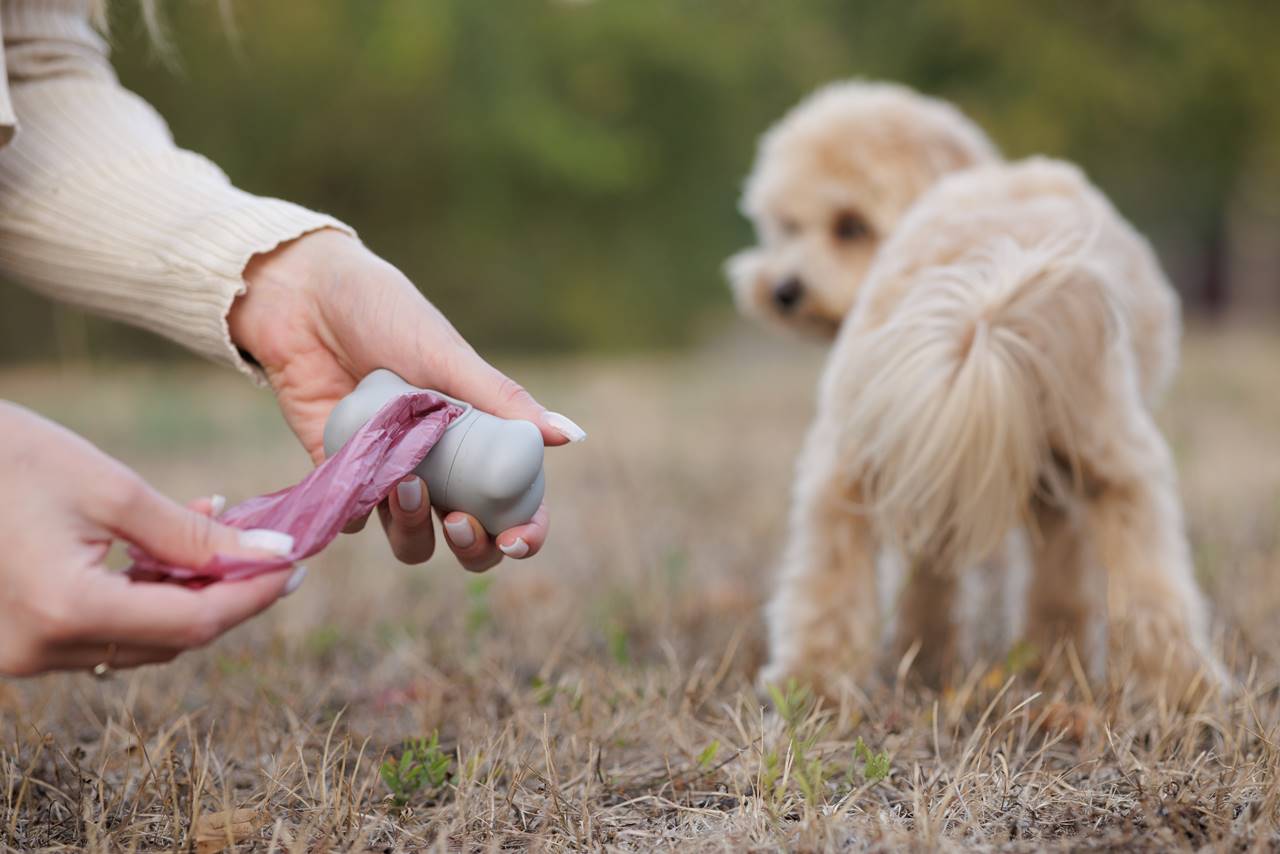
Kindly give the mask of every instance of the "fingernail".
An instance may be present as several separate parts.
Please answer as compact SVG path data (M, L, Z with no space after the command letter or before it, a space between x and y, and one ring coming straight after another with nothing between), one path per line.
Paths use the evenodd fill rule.
M543 418L547 425L573 443L583 442L587 437L587 433L572 420L560 413L548 411Z
M285 586L281 595L282 598L290 595L296 591L301 585L307 574L307 567L300 565L294 569Z
M524 558L529 552L529 546L522 538L518 538L509 545L503 545L499 544L499 549L506 555L513 558Z
M421 480L416 477L410 477L400 482L396 488L399 507L406 512L412 513L420 509L423 497L422 484Z
M475 533L467 519L457 519L453 521L446 521L444 525L448 537L451 543L459 548L467 548L473 545L475 541Z
M219 494L212 494L209 499L211 507L211 514L214 518L221 514L226 504L226 497Z
M294 538L288 533L267 529L250 529L241 532L239 536L239 543L243 548L265 551L269 553L281 556L286 556L292 552L294 545Z

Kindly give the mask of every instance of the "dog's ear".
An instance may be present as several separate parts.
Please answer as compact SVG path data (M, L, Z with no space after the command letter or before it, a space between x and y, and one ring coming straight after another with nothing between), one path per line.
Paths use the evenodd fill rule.
M981 132L973 133L948 134L940 137L932 151L938 160L936 164L939 175L995 162L1000 158L994 145Z
M930 99L932 111L929 134L929 153L931 164L938 177L944 174L981 165L995 163L1002 159L998 148L978 125L953 105L936 99Z

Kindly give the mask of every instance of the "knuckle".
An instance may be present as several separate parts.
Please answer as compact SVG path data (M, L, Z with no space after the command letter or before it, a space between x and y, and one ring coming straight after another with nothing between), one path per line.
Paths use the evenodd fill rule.
M186 512L183 523L184 528L183 535L185 541L193 553L202 557L211 557L216 551L218 529L216 523L208 517L195 512Z
M49 596L43 598L33 611L36 624L34 632L36 639L47 644L56 644L76 640L80 628L76 610L63 597Z
M425 562L432 556L434 549L434 542L430 535L429 527L425 537L421 531L394 535L389 539L393 553L400 562L410 565L415 565Z
M414 356L417 363L422 366L422 371L425 376L435 378L432 380L440 386L453 385L459 371L458 354L456 347L432 345L427 339L415 339L416 350Z
M103 493L99 500L113 520L127 517L143 506L148 497L150 488L140 476L122 466L118 466L114 475L103 479Z
M497 393L498 398L503 404L508 406L523 405L531 401L531 395L522 385L508 377L502 376L498 386Z

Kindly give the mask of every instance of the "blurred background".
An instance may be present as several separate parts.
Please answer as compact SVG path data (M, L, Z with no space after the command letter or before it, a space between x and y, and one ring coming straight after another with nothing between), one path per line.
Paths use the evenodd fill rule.
M718 267L726 256L752 238L735 204L759 134L788 107L823 81L858 76L899 80L958 103L1013 157L1041 153L1076 160L1154 242L1194 317L1275 319L1280 304L1280 106L1275 95L1280 68L1280 5L1248 2L1068 2L873 0L646 2L386 2L319 0L302 4L161 2L171 38L168 52L149 43L137 2L112 2L112 34L119 75L167 116L179 143L212 157L245 189L328 211L356 227L367 244L403 268L484 353L628 351L685 347L714 331L732 313ZM0 361L179 356L172 345L46 302L15 287L0 287Z

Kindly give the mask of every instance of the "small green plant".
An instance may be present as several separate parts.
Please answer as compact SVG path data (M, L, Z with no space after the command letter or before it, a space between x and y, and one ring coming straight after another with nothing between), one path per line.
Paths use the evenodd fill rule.
M689 562L688 555L684 550L677 548L671 548L666 552L663 562L664 575L668 588L672 590L678 590L683 584L688 574L688 566Z
M827 769L820 757L812 755L813 744L809 742L793 742L793 775L797 785L808 804L815 807L821 802L825 793L827 778Z
M1024 672L1034 664L1039 656L1039 651L1034 643L1024 640L1016 643L1010 648L1006 657L1005 667L1009 674L1018 674Z
M550 706L555 700L557 696L563 696L567 698L569 708L576 713L581 711L584 698L583 685L581 680L572 687L562 684L551 683L536 675L531 681L531 687L535 701L541 706Z
M700 768L705 770L713 763L720 749L720 744L719 740L712 740L700 753L697 758L697 763Z
M452 761L451 757L440 749L437 732L433 732L430 738L422 738L409 742L398 758L393 757L384 761L380 769L381 777L392 794L394 804L398 808L403 807L421 790L431 791L443 787L449 779L449 772Z
M492 625L493 619L489 601L489 591L494 579L488 576L480 576L469 581L466 590L466 596L468 605L466 613L466 628L468 635L474 636Z
M782 795L779 785L783 769L781 758L776 750L771 750L763 756L760 771L760 794L776 800Z
M770 685L767 689L774 705L785 726L791 753L791 777L809 805L815 806L821 802L825 793L828 770L816 748L825 727L821 718L813 715L817 701L808 687L794 680L789 680L784 686ZM778 759L775 752L765 758L769 786L776 778L774 771L780 772Z
M304 645L307 652L310 656L318 658L325 658L337 649L343 640L342 632L336 626L328 625L322 625L315 628L304 637Z
M619 621L611 621L606 627L607 644L611 658L620 666L626 666L631 663L630 642L627 632Z
M862 773L865 780L869 782L878 782L886 778L890 771L890 757L886 750L875 754L867 745L860 735L854 746L855 757L862 762Z
M535 700L539 706L549 706L553 701L557 693L557 687L538 676L535 675L531 681L531 687L534 693Z
M789 733L793 736L814 705L814 698L808 687L799 683L793 679L788 681L784 687L780 688L776 685L770 685L766 688Z

